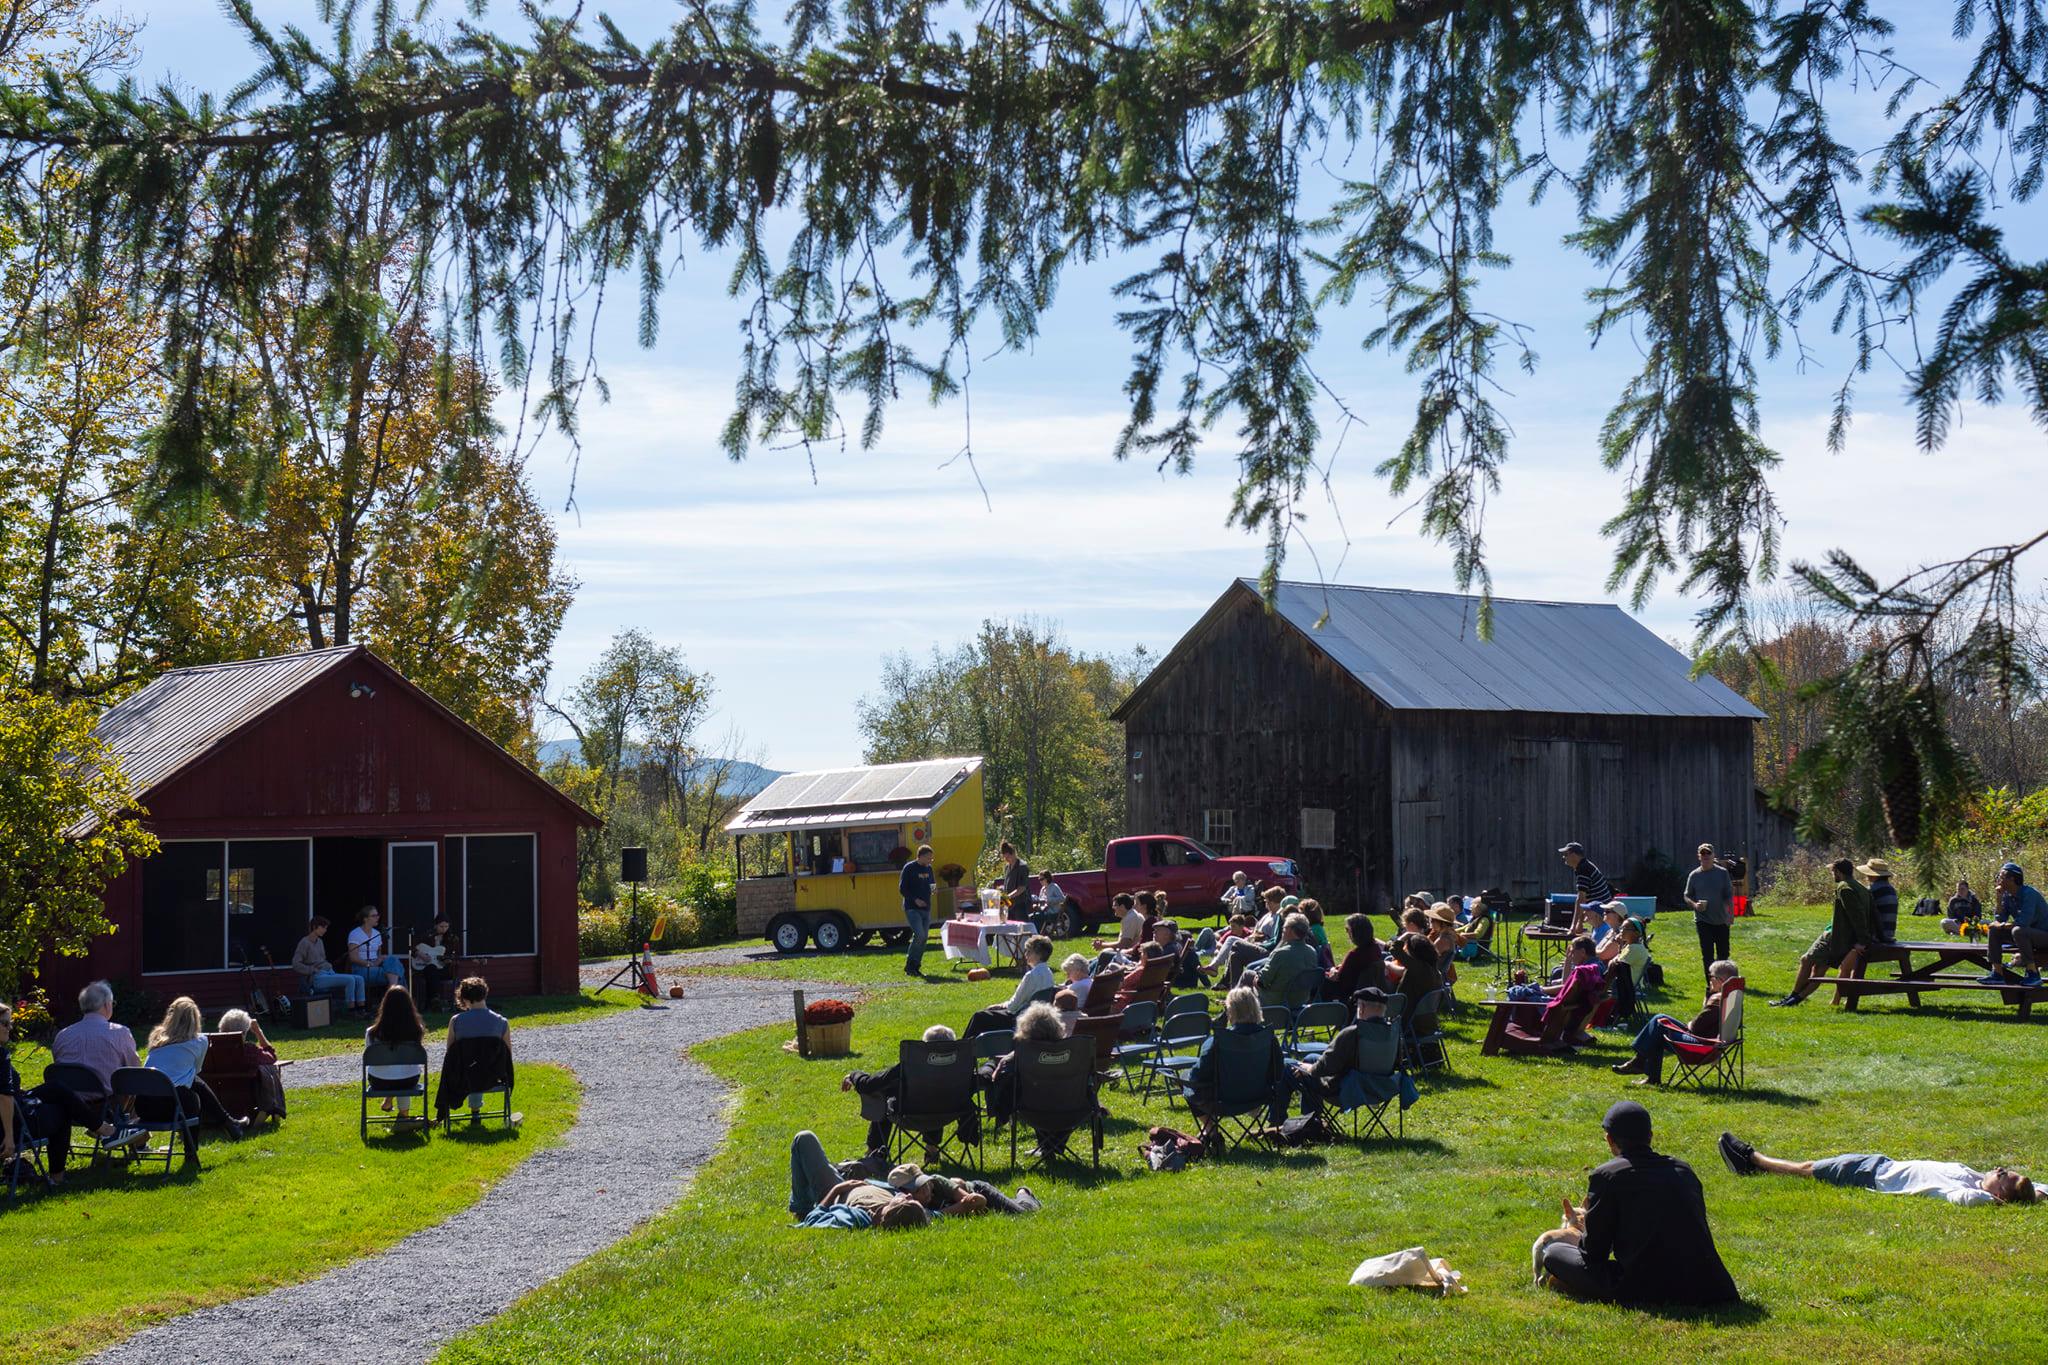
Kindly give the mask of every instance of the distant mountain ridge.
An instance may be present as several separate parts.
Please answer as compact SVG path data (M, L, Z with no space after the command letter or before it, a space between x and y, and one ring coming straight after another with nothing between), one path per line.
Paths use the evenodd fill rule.
M733 761L724 788L733 795L752 796L786 773L780 770L772 770L744 760ZM542 765L559 760L575 760L578 756L578 743L573 738L542 741L538 747L538 758ZM723 760L709 759L692 766L691 776L695 777L718 765ZM628 749L628 762L639 762L638 749Z

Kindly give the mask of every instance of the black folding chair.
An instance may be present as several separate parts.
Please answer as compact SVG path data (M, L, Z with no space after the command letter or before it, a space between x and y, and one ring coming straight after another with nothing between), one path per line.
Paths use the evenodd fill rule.
M1018 1043L1010 1065L1015 1069L1015 1105L1010 1119L1011 1165L1017 1167L1019 1128L1030 1127L1037 1140L1036 1163L1046 1166L1055 1155L1069 1155L1073 1133L1085 1127L1092 1136L1092 1165L1099 1172L1103 1137L1102 1114L1096 1094L1095 1051L1088 1039L1064 1039L1059 1041L1023 1040Z
M1111 1073L1111 1083L1128 1085L1131 1067L1142 1067L1149 1059L1158 1055L1159 1045L1157 1024L1159 1007L1154 1001L1132 1001L1122 1012L1123 1025L1119 1041L1111 1051L1110 1062L1116 1069Z
M974 1035L969 1041L975 1061L993 1060L1010 1052L1014 1044L1014 1031L1007 1029L985 1031Z
M940 1043L906 1040L899 1043L898 1093L889 1099L888 1120L891 1131L891 1161L899 1161L920 1149L926 1166L951 1160L981 1168L980 1112L977 1102L976 1056L972 1048L958 1042Z
M1284 1092L1285 1080L1275 1053L1273 1032L1269 1027L1247 1032L1226 1028L1215 1033L1211 1045L1212 1081L1200 1092L1189 1093L1190 1109L1201 1118L1206 1140L1219 1155L1246 1143L1271 1150L1272 1144L1266 1132L1272 1112Z
M360 1133L364 1141L368 1139L372 1124L381 1124L395 1132L401 1123L416 1127L424 1138L430 1134L431 1118L428 1112L428 1056L423 1043L396 1043L370 1042L365 1045L361 1061ZM418 1066L419 1074L404 1080L373 1078L369 1072L372 1067L392 1068ZM418 1102L418 1115L399 1115L395 1103L400 1099ZM371 1101L394 1101L395 1109L389 1114L372 1112Z
M132 1111L125 1124L126 1130L165 1135L166 1143L162 1152L165 1173L169 1174L176 1151L182 1145L189 1163L198 1164L199 1114L186 1110L174 1084L165 1073L144 1067L121 1067L111 1074L110 1105L118 1105ZM153 1160L157 1154L152 1146L140 1149L125 1148L136 1160Z
M436 1090L436 1110L446 1132L453 1133L458 1111L464 1111L472 1095L480 1101L477 1107L466 1111L472 1123L486 1123L494 1118L510 1129L520 1116L511 1110L515 1073L508 1041L499 1035L459 1039L447 1049Z
M1289 1055L1303 1061L1313 1062L1327 1047L1330 1040L1349 1023L1352 1011L1348 1004L1331 1001L1320 1001L1307 1004L1294 1014L1290 1039L1285 1041L1285 1049Z
M1337 1128L1354 1140L1364 1140L1375 1132L1390 1139L1405 1131L1405 1110L1400 1107L1401 1083L1405 1076L1401 1066L1403 1043L1401 1031L1394 1022L1384 1019L1362 1021L1356 1025L1357 1057L1354 1069L1361 1076L1390 1079L1394 1082L1393 1092L1380 1099L1367 1092L1359 1095L1361 1103L1351 1108L1344 1108L1340 1101L1336 1104ZM1390 1131L1383 1118L1389 1106L1394 1106L1397 1117L1396 1131Z
M1165 1092L1170 1106L1174 1098L1185 1085L1187 1075L1197 1060L1196 1052L1181 1049L1198 1049L1211 1036L1212 1026L1207 1013L1184 1012L1169 1015L1160 1026L1155 1053L1141 1064L1145 1071L1142 1095L1148 1102L1156 1086Z
M104 1121L110 1102L103 1092L106 1088L98 1075L89 1068L78 1063L52 1063L45 1067L42 1083L60 1087L77 1096L87 1109L98 1108ZM81 1131L74 1127L69 1156L84 1156L95 1164L114 1150L114 1143L98 1141L90 1128Z

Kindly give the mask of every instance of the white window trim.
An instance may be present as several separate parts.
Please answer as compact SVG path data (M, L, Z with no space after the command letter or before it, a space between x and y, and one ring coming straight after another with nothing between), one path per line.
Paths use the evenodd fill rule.
M461 935L465 959L534 958L540 954L538 873L540 859L539 854L538 832L531 830L484 830L446 836L445 843L458 839L512 837L524 837L530 840L533 852L530 864L532 879L532 939L535 950L524 953L495 953L479 955L470 952L470 935L467 923L468 851L466 843L463 852L463 876L461 884L463 925Z

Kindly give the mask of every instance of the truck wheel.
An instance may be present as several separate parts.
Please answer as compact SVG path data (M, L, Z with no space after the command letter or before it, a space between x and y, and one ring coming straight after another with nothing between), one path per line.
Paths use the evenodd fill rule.
M1086 923L1079 906L1071 902L1063 911L1058 935L1069 938L1081 936L1086 930Z
M835 953L843 950L851 933L851 925L843 916L836 914L826 914L816 919L811 928L812 941L819 951L830 953Z
M784 914L776 917L767 927L767 938L778 952L787 953L801 952L808 936L806 926L801 917L791 914Z

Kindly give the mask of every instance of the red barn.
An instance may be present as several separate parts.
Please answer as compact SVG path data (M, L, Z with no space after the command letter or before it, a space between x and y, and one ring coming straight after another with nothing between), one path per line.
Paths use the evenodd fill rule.
M206 1004L240 1002L244 962L263 975L266 949L288 981L290 955L314 912L335 922L328 941L338 945L363 904L377 904L397 952L445 912L462 938L466 958L503 994L570 991L577 981L577 834L598 819L360 645L169 672L103 715L97 732L119 755L163 849L117 877L104 896L116 932L97 941L86 958L59 959L44 974L55 999L93 978L124 980L168 997L186 993Z

